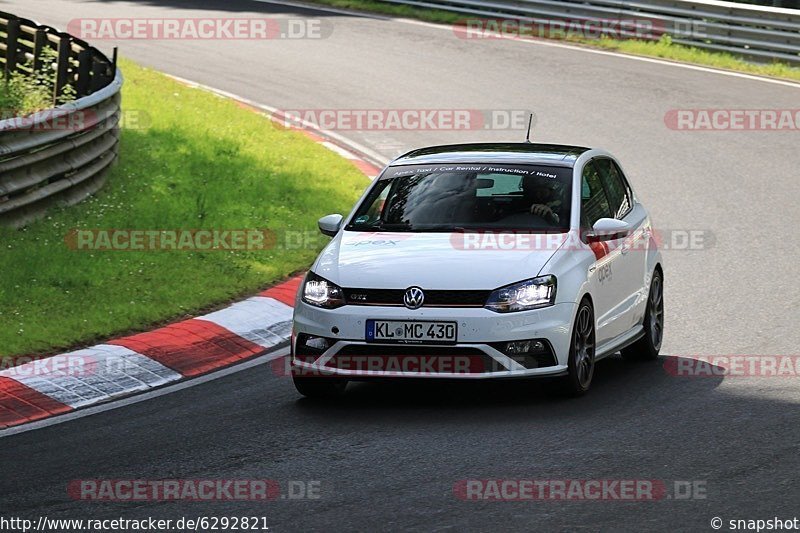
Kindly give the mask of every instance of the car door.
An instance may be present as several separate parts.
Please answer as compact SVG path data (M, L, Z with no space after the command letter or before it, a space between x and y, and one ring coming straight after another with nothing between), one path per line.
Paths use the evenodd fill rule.
M606 193L613 218L625 221L631 226L631 232L627 237L618 241L619 255L615 267L615 274L619 275L618 288L620 300L619 306L615 313L619 326L614 330L623 333L641 321L644 305L640 305L646 296L646 247L643 238L647 215L645 210L641 204L634 204L631 190L620 168L612 158L602 157L595 160L603 187Z
M596 332L596 342L598 346L622 333L626 328L620 321L619 311L625 292L622 268L620 264L621 253L619 239L607 241L589 242L588 244L595 256L595 260L588 270L588 279L589 289L593 299L597 327ZM581 189L581 230L584 235L589 234L595 222L601 218L613 218L607 192L602 182L600 172L595 161L591 160L585 166L582 172Z

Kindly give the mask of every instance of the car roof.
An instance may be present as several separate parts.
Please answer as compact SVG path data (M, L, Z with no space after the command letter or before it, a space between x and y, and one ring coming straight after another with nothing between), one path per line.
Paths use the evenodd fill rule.
M444 163L497 163L520 164L540 164L557 166L572 167L579 156L591 148L568 145L524 143L475 143L434 146L413 150L395 159L390 166Z

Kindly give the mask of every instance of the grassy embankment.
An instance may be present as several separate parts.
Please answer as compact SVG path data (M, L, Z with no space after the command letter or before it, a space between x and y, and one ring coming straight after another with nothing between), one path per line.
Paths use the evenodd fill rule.
M122 95L126 121L122 130L120 163L110 171L106 185L97 195L76 206L53 211L44 219L20 230L0 228L0 356L47 353L135 330L141 330L242 297L309 265L324 241L316 238L311 246L296 246L303 232L315 236L317 218L331 212L347 212L368 182L352 164L297 132L282 129L269 119L202 90L188 88L159 73L122 60L121 67L126 79ZM66 246L65 235L74 229L270 229L278 236L276 246L268 250L232 251L78 251ZM291 247L283 241L288 232L295 232Z

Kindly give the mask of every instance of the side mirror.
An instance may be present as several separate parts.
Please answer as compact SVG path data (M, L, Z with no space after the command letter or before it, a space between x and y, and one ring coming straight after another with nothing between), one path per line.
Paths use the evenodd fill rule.
M601 218L595 222L591 232L587 234L586 238L587 242L598 242L618 239L626 237L631 232L631 225L621 220L609 218Z
M340 214L332 214L323 217L318 220L318 225L319 229L324 235L332 237L337 234L341 226L344 217Z

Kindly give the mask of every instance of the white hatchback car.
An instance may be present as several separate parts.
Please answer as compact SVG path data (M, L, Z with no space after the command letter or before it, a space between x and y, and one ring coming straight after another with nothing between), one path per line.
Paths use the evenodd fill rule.
M581 394L589 389L597 360L620 351L627 358L656 359L663 339L663 266L648 214L632 190L616 158L604 151L573 146L510 143L450 145L415 150L393 161L370 186L349 216L329 215L319 220L320 231L333 237L312 266L298 292L292 334L292 373L297 390L308 397L341 394L349 381L382 378L440 378L473 379L545 376L559 377L568 393Z

